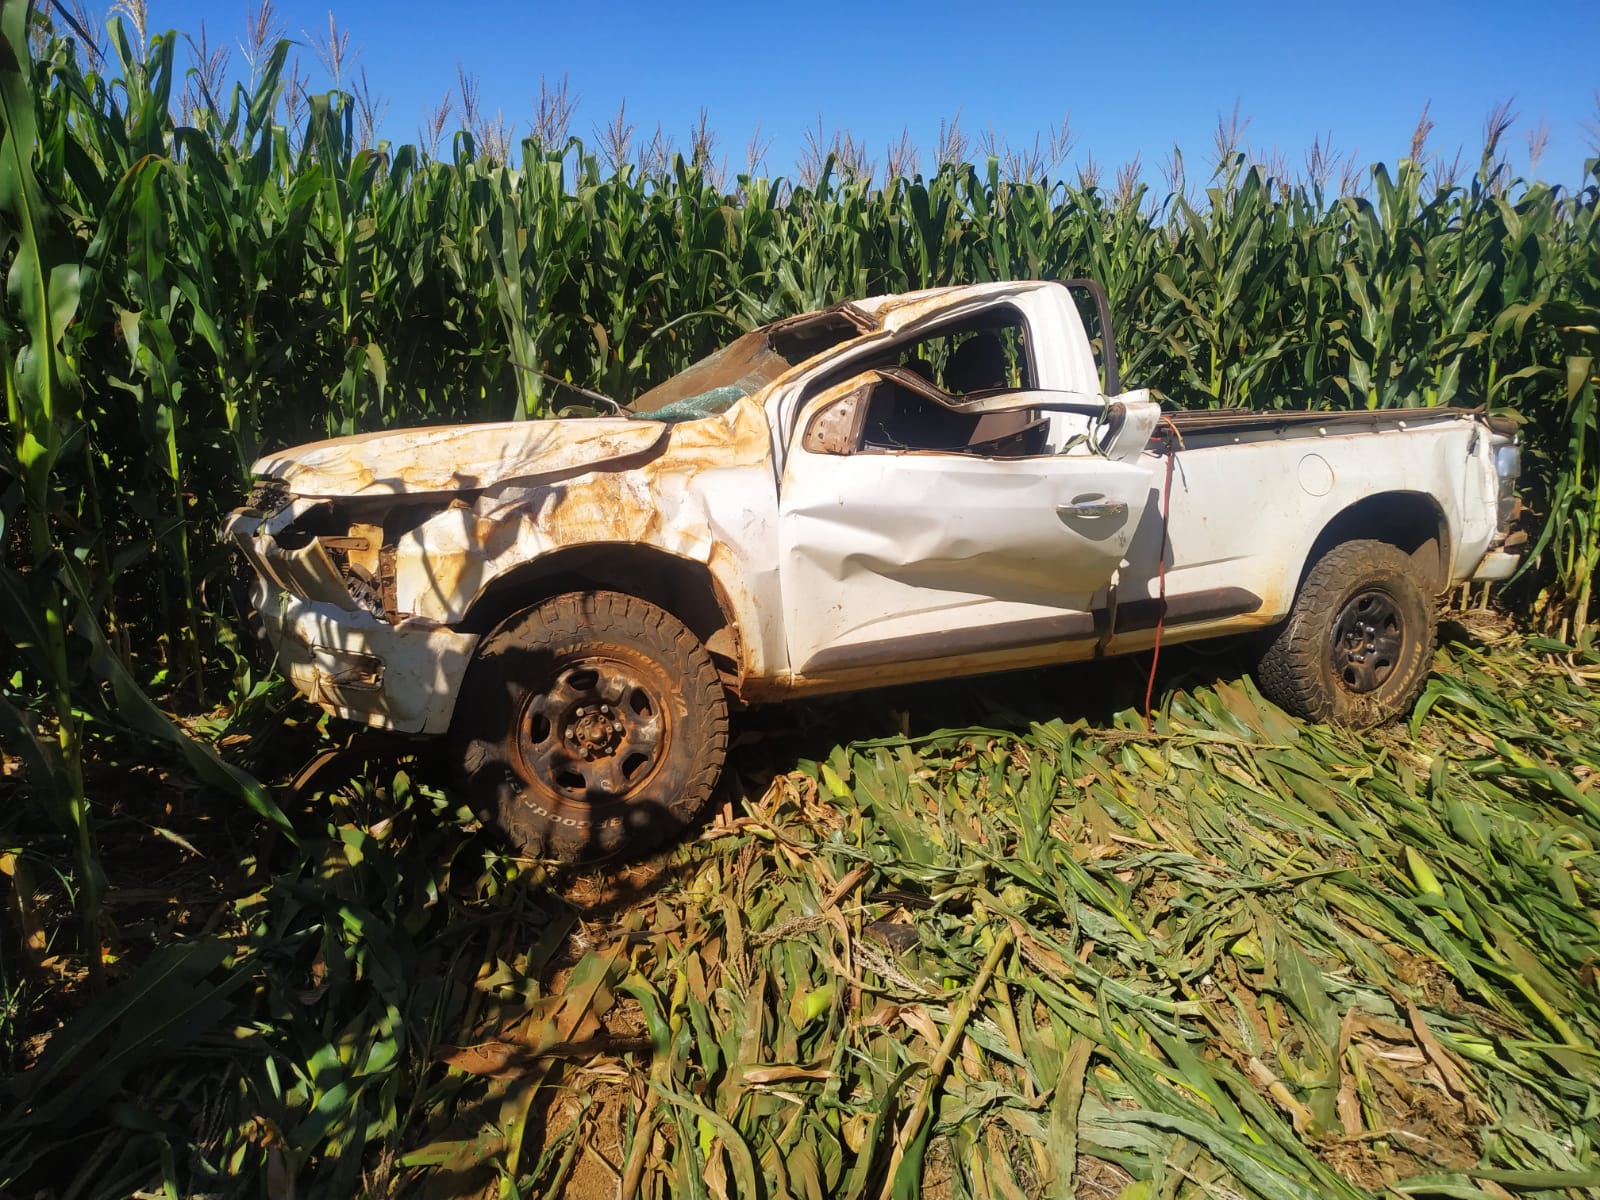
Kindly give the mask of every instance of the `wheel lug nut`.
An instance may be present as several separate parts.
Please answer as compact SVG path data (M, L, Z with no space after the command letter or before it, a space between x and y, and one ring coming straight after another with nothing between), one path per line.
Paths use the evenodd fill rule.
M612 727L614 732L621 733L623 730L623 726L621 722L613 722Z
M611 711L608 705L603 704L600 705L598 710L601 715L609 715Z

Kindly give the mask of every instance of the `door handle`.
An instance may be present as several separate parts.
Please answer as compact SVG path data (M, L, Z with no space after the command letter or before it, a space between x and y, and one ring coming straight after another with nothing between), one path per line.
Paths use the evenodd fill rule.
M1126 517L1128 513L1128 506L1125 502L1098 500L1057 506L1058 516L1065 518L1094 519Z

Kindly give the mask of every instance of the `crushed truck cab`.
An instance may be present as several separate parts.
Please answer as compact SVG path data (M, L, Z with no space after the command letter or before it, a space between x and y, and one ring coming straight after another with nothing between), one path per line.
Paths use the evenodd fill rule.
M722 763L728 706L1136 652L1155 644L1259 631L1263 689L1302 716L1364 724L1406 710L1426 677L1437 597L1462 581L1506 578L1519 563L1514 425L1473 410L1435 408L1301 413L1236 409L1164 413L1144 390L1121 392L1103 291L1080 281L997 283L867 299L761 327L633 402L629 415L394 431L318 442L263 458L255 491L225 527L256 571L252 599L286 676L333 714L390 729L451 737L462 779L484 812L530 850L575 858L670 835L709 797Z

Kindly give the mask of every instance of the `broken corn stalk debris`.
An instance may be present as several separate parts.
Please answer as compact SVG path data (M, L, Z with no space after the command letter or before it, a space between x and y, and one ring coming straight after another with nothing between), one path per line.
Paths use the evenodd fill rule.
M653 1067L653 1087L714 1103L726 1123L711 1138L659 1140L639 1194L667 1195L678 1178L722 1182L753 1157L772 1195L1260 1195L1578 1195L1600 1183L1593 1096L1600 1085L1596 827L1584 802L1598 763L1586 676L1456 647L1419 708L1414 734L1354 734L1289 721L1243 681L1174 692L1149 739L1129 711L1109 730L1051 719L1020 734L973 729L855 744L779 779L734 826L714 830L680 901L685 932L649 939L640 971L698 956L703 1035ZM753 1064L709 1049L725 1045L819 1070L772 1089L749 1085ZM786 996L838 989L824 1021L797 1021ZM839 878L866 868L850 902L832 914L825 902ZM697 888L724 898L710 910L693 910Z
M1291 721L1244 683L1222 680L1170 694L1149 737L1131 709L1107 727L1053 718L1017 731L972 728L850 744L785 776L691 852L681 887L659 897L675 932L645 936L634 962L641 978L693 979L674 993L695 1036L661 1047L648 1069L651 1094L710 1112L694 1136L656 1136L633 1182L635 1195L739 1195L752 1162L770 1196L1169 1196L1582 1195L1600 1184L1593 1097L1600 1086L1596 826L1588 802L1600 755L1591 744L1593 660L1561 662L1452 646L1408 730L1357 734ZM856 879L847 901L829 904L844 877ZM804 1002L826 989L825 1010Z
M79 1099L121 1090L150 1111L180 1113L186 1095L211 1097L209 1142L175 1116L165 1159L123 1138L120 1164L200 1187L203 1163L220 1178L296 1180L298 1195L336 1195L360 1179L420 1195L581 1196L598 1186L631 1197L1169 1197L1584 1196L1600 1185L1600 992L1600 862L1590 800L1600 769L1592 655L1551 656L1514 642L1498 649L1447 646L1410 728L1354 734L1289 720L1242 680L1176 681L1147 736L1138 712L1030 720L991 696L995 726L853 742L781 773L664 861L566 882L565 899L462 828L445 799L398 777L379 798L360 788L328 798L329 842L305 839L306 864L246 901L238 949L207 942L155 959L93 1004L41 1064L31 1092L0 1121L0 1174L26 1183L95 1131ZM1069 691L1082 672L1031 677Z

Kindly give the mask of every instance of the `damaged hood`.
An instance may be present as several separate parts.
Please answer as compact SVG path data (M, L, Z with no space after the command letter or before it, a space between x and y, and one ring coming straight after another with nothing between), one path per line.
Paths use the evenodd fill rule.
M651 451L668 437L668 427L661 422L609 417L427 427L366 433L302 445L263 457L254 465L254 475L279 480L294 494L312 497L407 495L478 490L511 480L577 471Z

